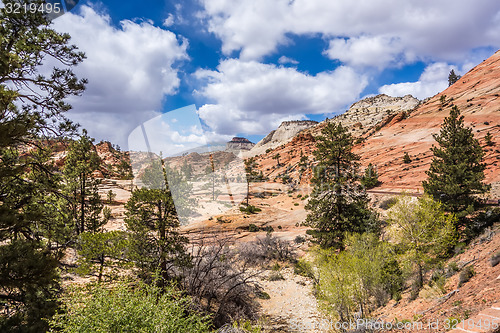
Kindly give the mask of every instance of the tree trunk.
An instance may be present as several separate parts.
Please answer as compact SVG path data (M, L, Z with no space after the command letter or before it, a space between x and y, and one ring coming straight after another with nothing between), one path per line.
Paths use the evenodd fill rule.
M80 219L80 223L81 233L83 233L85 228L84 224L85 220L85 195L86 179L85 174L81 174L81 194L80 192L81 198L80 206L81 204L81 210L80 215L81 213Z

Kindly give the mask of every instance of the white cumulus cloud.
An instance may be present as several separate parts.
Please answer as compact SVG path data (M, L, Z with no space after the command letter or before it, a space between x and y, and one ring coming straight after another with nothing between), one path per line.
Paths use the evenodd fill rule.
M255 134L266 134L271 130L276 128L283 120L304 119L306 114L322 114L337 113L355 100L367 85L367 79L357 73L351 68L343 66L329 72L323 72L313 75L302 73L293 68L278 67L270 64L264 64L254 61L245 62L237 59L229 59L220 63L216 71L208 70L198 70L195 75L202 83L202 87L196 92L211 101L200 108L198 113L203 121L215 131L222 134L242 133Z
M425 68L418 81L414 82L408 82L386 85L379 88L379 92L392 96L402 96L410 94L419 99L424 99L432 96L442 91L448 87L448 76L452 68L458 73L460 73L455 66L440 62L432 64Z
M127 20L119 21L119 27L113 26L110 17L100 13L88 6L81 6L79 14L67 13L54 21L54 27L57 31L70 33L72 42L88 57L75 70L76 75L90 80L83 97L73 98L69 101L75 108L67 115L72 119L76 120L89 130L90 135L100 138L105 138L124 145L129 132L141 122L151 117L154 111L159 111L166 96L175 94L180 83L176 62L188 59L186 51L188 43L171 32L155 26L147 21L137 23Z

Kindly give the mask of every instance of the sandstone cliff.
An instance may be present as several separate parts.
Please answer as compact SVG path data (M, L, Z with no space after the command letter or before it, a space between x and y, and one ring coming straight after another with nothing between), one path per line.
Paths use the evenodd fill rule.
M244 151L248 151L252 149L252 148L256 145L248 140L248 139L240 137L234 137L233 139L226 144L226 151L235 152Z
M277 129L271 132L265 137L255 145L255 146L248 154L248 156L253 156L262 154L266 152L266 150L273 149L279 146L288 142L300 132L303 130L310 128L318 124L318 122L314 121L284 121Z

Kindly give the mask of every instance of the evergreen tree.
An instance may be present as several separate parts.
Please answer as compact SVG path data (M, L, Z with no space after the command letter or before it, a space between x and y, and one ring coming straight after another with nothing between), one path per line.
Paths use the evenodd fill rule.
M461 76L456 74L454 70L452 69L449 74L448 79L449 86L453 85L456 82L461 78Z
M253 182L258 181L261 175L257 172L254 170L258 167L258 163L256 162L254 157L250 157L252 158L249 158L244 161L247 185L246 205L249 206L250 184L250 182Z
M273 159L277 160L277 165L279 168L280 164L279 160L281 156L281 155L278 153L274 155L273 158Z
M405 152L404 154L403 161L405 164L408 164L412 162L412 161L408 153L409 152Z
M378 185L379 181L378 180L378 173L375 169L372 163L369 163L368 167L365 169L365 173L363 177L361 179L361 184L367 188L368 189L370 189Z
M346 232L357 232L361 233L375 228L375 217L368 207L369 199L363 187L358 183L359 177L357 173L359 165L359 156L352 152L353 138L341 124L329 123L322 131L322 135L316 138L317 148L313 153L318 163L312 180L314 187L311 198L305 208L310 211L304 224L313 228L312 234L322 247L344 247L343 243Z
M185 251L185 245L188 241L186 237L180 235L178 229L180 225L178 216L162 159L153 163L143 178L144 184L149 185L149 188L143 188L134 190L131 197L126 204L126 217L125 221L130 234L129 255L140 270L140 276L145 279L150 279L157 270L160 274L164 284L173 277L172 271L176 266L187 264L189 257Z
M64 173L68 188L68 191L72 199L70 203L72 210L75 223L75 227L78 234L88 230L96 233L106 221L100 216L103 208L102 200L100 198L97 187L100 181L92 177L92 173L99 168L101 161L97 153L93 144L93 140L87 134L85 129L78 140L72 142L69 147L64 166Z
M495 142L492 141L492 136L490 132L488 131L485 137L485 142L487 146L491 146L495 145Z
M48 20L40 11L6 11L7 5L36 3L40 5L43 1L26 1L4 0L0 15L0 210L0 332L19 331L44 332L48 327L45 319L53 314L57 306L55 299L60 283L57 268L59 258L68 236L67 231L65 205L62 200L60 178L55 172L48 157L51 153L46 149L48 137L61 137L74 131L76 127L64 117L64 112L70 109L70 105L65 102L69 96L82 94L86 81L77 79L71 68L83 60L84 55L69 44L70 36L50 29ZM50 58L66 68L54 68L48 76L40 72L40 66Z
M463 220L465 216L473 211L479 200L474 196L489 191L489 186L483 183L484 177L484 171L486 166L482 161L484 153L477 139L475 139L472 130L464 126L464 118L455 105L450 112L449 116L445 118L439 134L433 136L439 146L430 148L434 155L430 167L427 172L428 178L423 184L424 190L436 200L441 201L447 211L455 213L459 219Z

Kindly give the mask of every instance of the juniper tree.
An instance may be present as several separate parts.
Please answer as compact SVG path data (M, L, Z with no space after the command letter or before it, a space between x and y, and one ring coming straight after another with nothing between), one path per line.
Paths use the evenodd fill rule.
M58 260L66 228L64 214L65 205L61 202L60 181L47 156L47 139L72 133L76 127L63 116L71 107L66 101L68 97L82 94L86 81L77 79L71 68L83 60L84 55L69 43L70 36L51 29L49 20L40 12L8 11L3 7L0 12L0 233L0 331L32 331L41 332L47 329L45 318L50 317L58 304L54 301L60 282L57 271ZM50 58L62 68L54 67L48 75L39 67ZM24 1L4 0L3 5L34 2L41 5L42 1Z
M329 123L322 130L322 135L316 138L316 149L313 154L318 162L312 181L314 187L311 197L305 208L310 211L304 224L313 228L312 233L317 242L323 247L344 247L343 241L346 232L357 232L361 233L376 228L375 217L368 207L369 199L364 188L360 185L358 172L359 164L359 156L352 152L353 138L341 124Z
M379 181L378 180L378 173L376 169L374 167L372 163L369 163L369 164L365 170L364 176L361 179L361 184L367 188L368 189L370 189L378 185Z
M478 199L475 195L484 193L489 190L489 186L483 183L486 165L482 162L484 153L477 139L475 139L472 130L464 125L464 117L460 113L458 107L454 106L450 112L449 116L445 118L439 134L432 135L438 144L430 149L434 155L429 169L426 173L428 178L423 184L424 190L435 199L443 203L446 210L455 214L463 222L466 215L470 213L477 207Z

